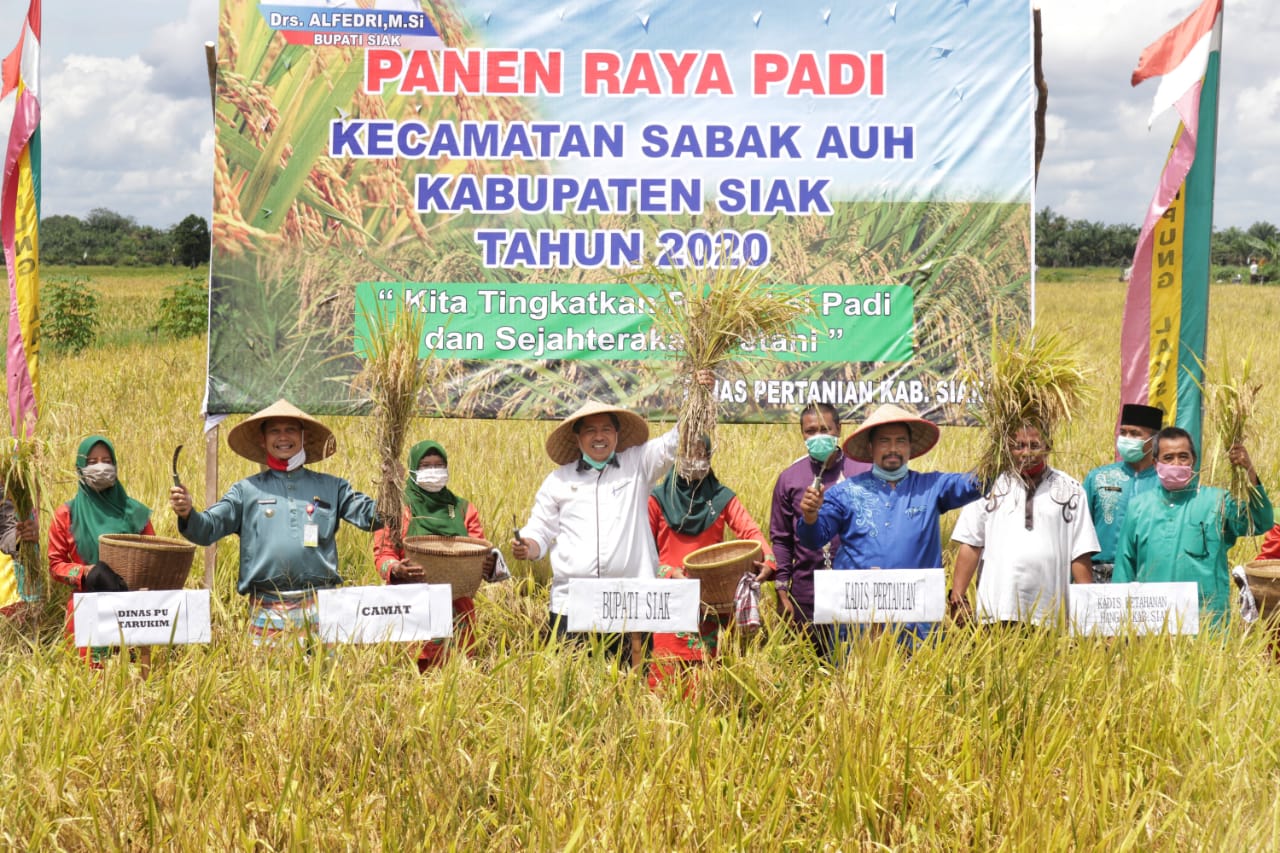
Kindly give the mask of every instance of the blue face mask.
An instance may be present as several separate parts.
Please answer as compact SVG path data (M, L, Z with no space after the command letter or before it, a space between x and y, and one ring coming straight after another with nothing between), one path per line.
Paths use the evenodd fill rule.
M837 441L835 436L828 434L819 434L806 438L805 442L810 458L819 463L825 463L837 448Z
M898 469L892 471L888 471L873 463L872 468L872 472L874 476L883 481L890 482L896 482L902 480L907 474L909 470L908 463L904 462Z
M1123 461L1130 463L1140 462L1144 457L1146 451L1147 441L1141 438L1122 436L1118 436L1116 442L1117 452Z

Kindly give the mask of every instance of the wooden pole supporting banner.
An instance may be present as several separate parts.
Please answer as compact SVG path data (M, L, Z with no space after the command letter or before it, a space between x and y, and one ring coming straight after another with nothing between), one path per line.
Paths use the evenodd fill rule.
M211 106L216 115L216 45L212 42L205 42L205 49L206 61L211 97Z
M1034 179L1038 185L1038 174L1045 147L1045 123L1047 107L1048 87L1043 73L1042 58L1042 30L1040 8L1033 8L1034 77L1037 94L1037 102L1035 110Z
M205 485L204 504L206 509L218 500L218 450L220 430L216 424L205 431ZM216 122L216 45L212 42L205 42L205 53L211 99L211 106ZM204 548L204 588L213 590L217 548L216 543Z
M218 463L219 427L215 425L206 431L205 454L205 483L204 504L206 508L214 504L218 499ZM214 581L214 571L217 553L217 543L204 547L204 588L212 590Z

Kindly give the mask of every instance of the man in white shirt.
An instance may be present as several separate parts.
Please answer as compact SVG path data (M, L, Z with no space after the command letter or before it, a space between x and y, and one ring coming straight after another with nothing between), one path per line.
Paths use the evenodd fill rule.
M655 578L658 556L648 520L648 498L653 485L673 462L679 435L674 428L656 439L648 439L648 426L641 417L622 408L591 401L565 419L547 439L546 451L560 466L547 476L537 493L531 515L512 544L514 558L534 560L548 554L552 570L549 624L556 637L566 635L568 584L571 578ZM612 636L606 641L610 651L621 652L621 636Z
M1001 474L988 494L963 508L951 538L959 544L949 602L953 613L968 612L966 590L982 560L982 571L977 590L978 619L983 622L1022 622L1053 624L1063 612L1070 582L1087 583L1092 581L1091 556L1100 549L1083 489L1077 481L1046 464L1050 443L1036 426L1025 426L1016 433L1011 449L1019 471Z

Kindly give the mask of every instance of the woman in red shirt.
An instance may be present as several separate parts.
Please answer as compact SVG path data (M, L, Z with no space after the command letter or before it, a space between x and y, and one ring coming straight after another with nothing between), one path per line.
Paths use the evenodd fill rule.
M409 472L403 496L402 537L426 535L461 536L485 539L479 515L473 504L458 496L448 488L448 457L443 447L435 441L423 441L411 447L408 458ZM404 549L396 547L388 531L381 529L374 536L374 560L380 574L386 583L418 583L424 580L423 568L404 559ZM453 599L454 633L452 643L470 655L474 646L475 605L471 596ZM435 640L423 643L417 660L420 673L443 662L451 640ZM484 567L484 578L492 579L496 566L496 553L491 553Z
M763 549L763 558L755 564L757 582L768 580L776 569L771 549L760 529L734 492L720 482L710 467L710 443L704 436L704 457L684 461L684 477L673 468L654 489L649 500L649 517L658 552L659 577L685 578L684 560L692 551L725 541L726 528L737 538L758 541ZM679 669L687 668L717 655L720 631L732 623L732 615L709 615L702 620L698 631L653 635L653 658L649 667L649 685L653 687Z
M91 435L82 440L78 449L75 464L79 485L76 496L56 509L50 526L48 544L49 571L53 579L79 592L110 592L128 590L124 580L109 566L99 560L98 537L104 533L155 535L150 519L151 509L129 496L117 478L117 459L113 444L105 436ZM105 647L81 651L82 656L88 656L97 664L110 652ZM70 599L67 608L66 633L73 636L74 599Z

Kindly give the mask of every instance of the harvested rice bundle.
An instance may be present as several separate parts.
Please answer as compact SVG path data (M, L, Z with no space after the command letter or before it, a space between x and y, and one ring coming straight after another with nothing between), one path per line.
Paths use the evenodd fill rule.
M715 371L750 357L738 348L743 344L753 344L786 335L801 335L815 313L810 293L782 292L752 269L726 264L712 268L646 268L644 278L657 286L659 293L652 297L636 287L652 310L654 331L666 337L680 357L678 372L683 376L686 393L679 410L680 443L677 452L677 471L683 476L688 474L687 461L701 456L702 435L713 439L720 406L712 390L694 381L700 370Z
M417 411L420 397L427 388L432 373L430 356L424 359L419 357L419 348L424 332L424 317L420 312L404 309L391 314L380 310L369 316L368 337L364 340L365 366L355 381L356 386L368 394L372 403L376 446L380 461L376 500L378 515L396 548L402 547L401 530L404 473L402 461L408 428Z
M1251 361L1246 358L1238 375L1234 376L1226 369L1220 382L1211 384L1209 391L1211 418L1217 444L1216 452L1208 455L1211 467L1209 479L1214 482L1221 482L1218 478L1218 462L1225 460L1231 447L1246 441L1261 383L1251 382ZM1250 481L1246 470L1228 463L1228 492L1236 502L1241 516L1249 517L1248 508L1249 502L1257 493L1257 488ZM1250 536L1255 533L1250 519Z
M3 478L4 490L3 496L13 501L16 519L29 518L33 512L39 497L39 473L43 456L40 443L31 437L0 442L0 474ZM45 600L44 572L41 567L38 543L20 541L16 561L23 568L18 573L19 587L18 592L23 602L32 605Z
M1057 427L1070 421L1088 395L1090 372L1086 370L1076 349L1058 334L1024 328L1007 337L996 336L993 341L990 366L985 376L968 376L969 381L980 381L982 389L982 401L976 414L984 431L976 474L982 483L992 484L999 474L1019 470L1011 448L1015 433L1025 425L1036 426L1047 439L1056 434Z

